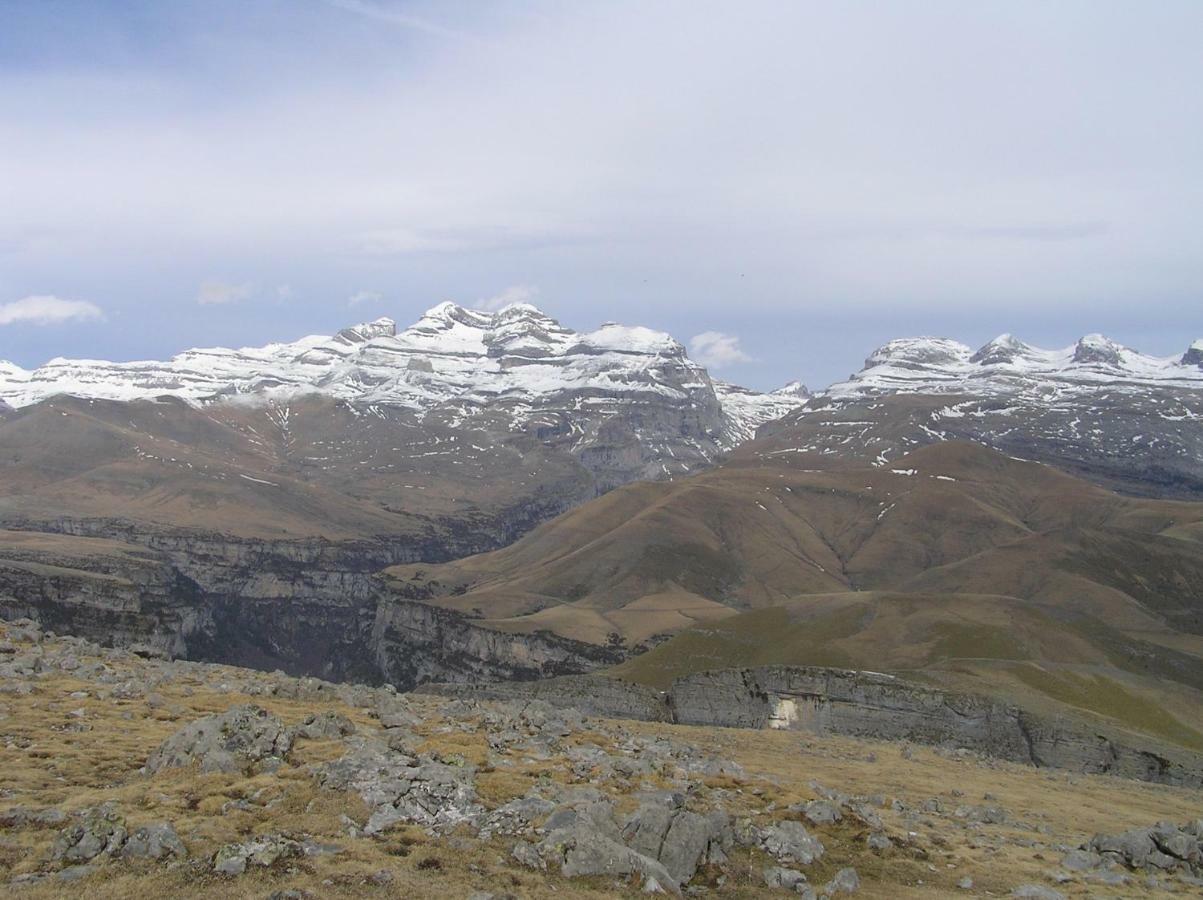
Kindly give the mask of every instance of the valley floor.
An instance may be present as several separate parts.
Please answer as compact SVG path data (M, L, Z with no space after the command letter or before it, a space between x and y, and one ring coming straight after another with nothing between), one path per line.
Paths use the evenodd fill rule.
M819 895L843 869L855 868L862 897L1007 896L1032 885L1070 897L1188 896L1203 889L1189 874L1064 867L1065 855L1099 832L1115 833L1165 820L1181 823L1203 817L1203 791L1016 766L961 752L782 731L742 731L584 718L537 704L467 701L326 683L215 665L168 661L42 634L29 624L15 624L0 636L0 892L28 898L277 897L598 897L642 894L653 876L637 862L631 871L566 877L563 842L586 838L584 819L603 809L623 831L601 826L599 840L635 843L665 807L721 818L683 887L686 893L732 899L789 893L766 885L765 869L800 871ZM248 704L260 706L254 739L241 742L234 725L222 725L229 754L205 756L196 732L166 755L155 749L193 721ZM782 824L796 821L823 849L809 865L789 859ZM190 752L211 772L186 764Z

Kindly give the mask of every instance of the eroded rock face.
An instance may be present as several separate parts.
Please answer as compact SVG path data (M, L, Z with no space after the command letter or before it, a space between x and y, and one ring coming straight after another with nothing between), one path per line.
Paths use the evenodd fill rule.
M262 708L254 705L234 706L220 715L208 716L186 725L165 741L149 758L146 765L147 772L154 773L164 769L198 764L202 772L245 773L272 769L279 766L285 759L292 746L293 736L280 720Z

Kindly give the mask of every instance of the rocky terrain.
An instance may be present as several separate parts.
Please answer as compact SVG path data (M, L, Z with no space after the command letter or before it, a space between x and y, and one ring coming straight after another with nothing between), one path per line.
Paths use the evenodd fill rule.
M261 898L430 896L471 897L632 896L649 892L737 898L769 895L897 897L918 896L1123 897L1191 895L1202 885L1199 791L1093 775L1073 775L1002 762L974 753L778 730L758 733L605 719L531 700L462 700L157 658L149 648L132 652L49 635L26 620L0 626L0 760L6 775L0 791L0 877L14 896L57 897L69 892L94 897L210 896Z
M1149 357L1099 335L1088 335L1069 348L1051 351L1034 347L1005 334L976 350L954 341L929 337L894 340L870 354L860 372L828 388L806 406L765 429L776 438L774 452L795 453L811 464L824 467L859 461L884 466L918 446L946 440L971 440L1022 458L1043 461L1121 491L1148 496L1203 499L1203 341L1195 341L1183 355L1164 358Z

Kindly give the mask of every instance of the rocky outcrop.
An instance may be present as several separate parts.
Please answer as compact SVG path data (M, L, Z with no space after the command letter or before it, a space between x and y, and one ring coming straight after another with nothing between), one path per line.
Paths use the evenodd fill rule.
M670 700L675 721L686 724L784 728L959 747L1018 762L1174 784L1203 785L1203 759L1186 751L1179 753L1167 748L1154 749L1104 733L1084 730L1082 726L1037 716L1015 706L977 695L953 693L914 684L882 674L809 667L769 667L696 673L674 681Z
M453 684L430 682L417 687L415 692L465 698L504 700L509 699L536 699L563 709L575 709L587 715L647 721L673 721L667 694L638 684L604 676L577 675L525 682L502 681L493 683L467 682Z
M667 693L600 675L558 678L540 682L463 685L428 684L418 689L425 693L496 698L536 698L555 706L577 708L595 715L693 725L761 729L786 729L888 740L903 740L970 751L1014 762L1177 785L1203 786L1203 756L1104 728L1088 730L1081 724L1038 716L1020 708L982 696L948 692L877 673L814 667L768 667L703 671L676 680Z

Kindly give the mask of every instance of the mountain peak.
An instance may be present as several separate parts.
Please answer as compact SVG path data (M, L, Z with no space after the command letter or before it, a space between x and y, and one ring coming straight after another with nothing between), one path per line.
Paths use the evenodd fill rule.
M1081 338L1074 347L1073 362L1081 364L1093 364L1119 365L1121 361L1121 353L1125 347L1099 333L1092 333Z
M1183 355L1180 361L1181 365L1195 365L1203 369L1203 337L1194 341Z
M1011 362L1030 351L1031 347L1010 333L1004 333L989 341L970 357L969 362L984 365L998 364Z
M960 363L964 362L970 355L970 347L950 339L924 336L920 337L893 339L880 347L865 360L866 369L887 363L906 368L923 368Z
M334 338L348 344L362 343L380 337L391 337L396 335L396 322L390 317L380 317L370 322L350 326L339 331Z
M807 386L800 381L794 380L779 388L771 392L772 395L785 397L808 398L813 395Z

